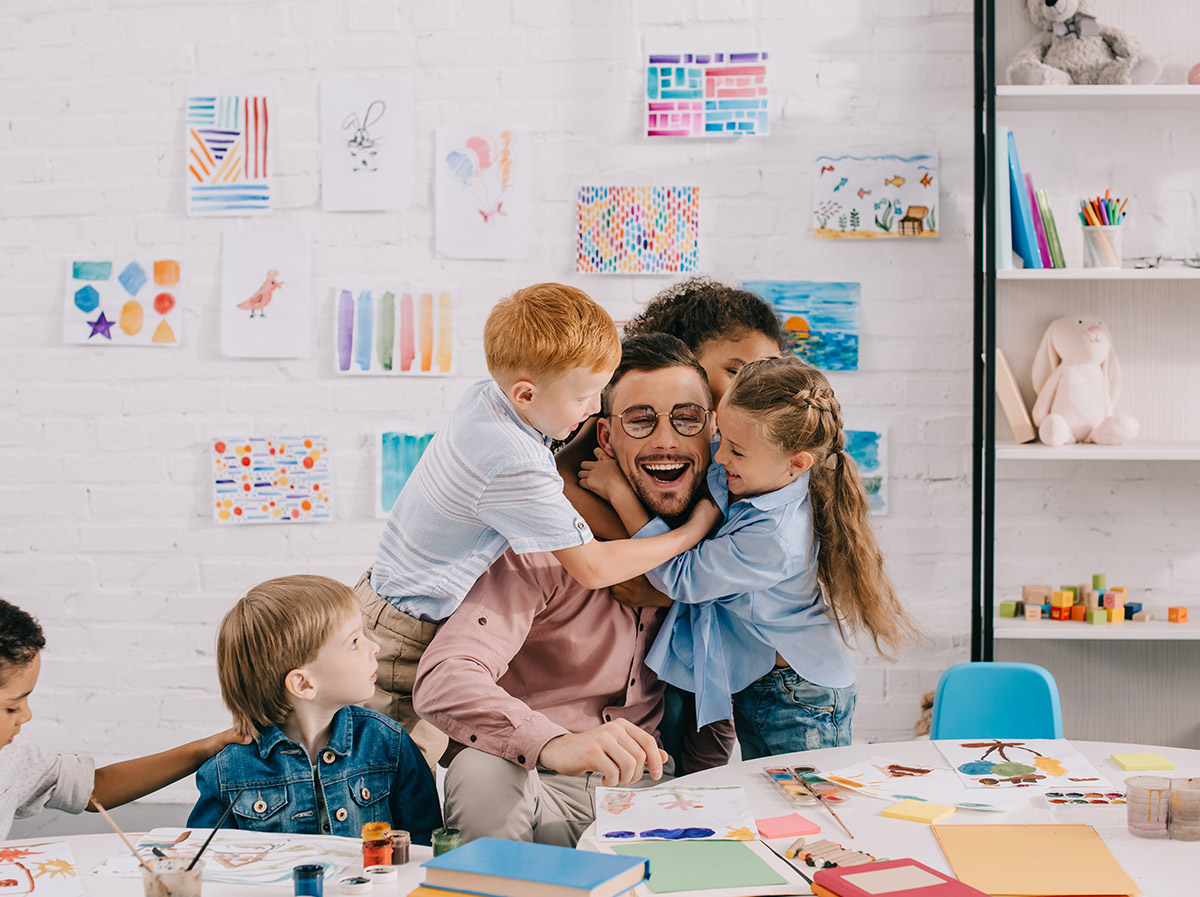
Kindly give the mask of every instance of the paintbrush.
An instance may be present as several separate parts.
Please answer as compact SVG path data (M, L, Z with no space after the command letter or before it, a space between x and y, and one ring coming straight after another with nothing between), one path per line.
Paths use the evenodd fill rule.
M771 852L780 857L783 861L806 881L811 885L812 879L808 874L800 869L792 859L781 853L777 850L766 840L762 838L761 843L765 845Z
M91 803L134 855L142 867L148 872L153 873L154 870L150 867L146 860L140 855L135 847L94 795L91 798Z
M184 871L190 871L200 859L212 840L216 833L226 821L229 817L237 800L238 800L243 792L239 791L233 798L202 845L200 849Z
M846 833L849 838L855 838L845 824L836 813L824 795L812 788L799 771L794 769L793 774L799 783L806 789L807 793L819 801L830 814L838 824Z

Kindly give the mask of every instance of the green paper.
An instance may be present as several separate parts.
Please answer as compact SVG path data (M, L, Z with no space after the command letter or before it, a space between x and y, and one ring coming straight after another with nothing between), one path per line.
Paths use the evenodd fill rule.
M643 857L650 860L650 878L646 886L654 893L725 888L782 885L788 883L745 844L737 841L702 840L698 841L648 841L631 844L609 844L614 852L624 856Z

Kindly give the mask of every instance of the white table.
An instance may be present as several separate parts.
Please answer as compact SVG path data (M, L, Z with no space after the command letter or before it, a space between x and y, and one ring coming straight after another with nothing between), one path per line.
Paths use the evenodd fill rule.
M91 870L110 857L128 851L116 834L92 834L60 837L46 836L0 843L0 846L17 846L66 841L71 847L84 889L89 897L143 897L142 879L90 875ZM398 878L395 883L373 885L371 897L404 897L424 881L425 871L420 864L432 857L431 847L411 845L409 864L397 866ZM292 897L291 881L282 886L245 885L206 881L203 885L203 897ZM325 883L324 897L341 897L335 879ZM345 868L336 878L361 872L361 863ZM136 842L137 833L126 833Z
M1142 889L1144 897L1189 897L1200 893L1200 842L1140 839L1127 832L1125 805L1053 805L1038 796L1005 812L958 810L939 825L989 824L1088 824L1094 827L1121 865ZM797 810L761 772L765 766L807 765L829 772L875 756L927 765L946 765L933 741L907 742L871 744L794 753L717 768L674 780L694 785L741 785L746 791L756 818L768 818ZM823 827L816 839L828 839L884 858L910 857L948 874L953 873L928 825L883 817L880 812L891 802L858 795L836 811L856 837L849 839L822 807L799 808L800 813ZM1072 744L1116 787L1130 775L1200 776L1200 750L1071 740ZM1176 764L1175 771L1147 773L1124 772L1111 761L1110 753L1159 752ZM770 842L782 851L793 838Z

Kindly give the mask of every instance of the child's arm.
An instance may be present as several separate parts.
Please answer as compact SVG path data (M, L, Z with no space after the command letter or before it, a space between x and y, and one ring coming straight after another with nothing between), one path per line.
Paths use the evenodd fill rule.
M569 444L560 449L556 456L556 465L563 482L563 493L586 522L597 537L607 540L617 540L627 538L629 533L623 529L621 519L611 506L583 487L582 483L581 464L588 462L597 446L595 435L595 421L588 421L581 427L580 431Z
M626 538L635 534L650 522L651 518L613 457L598 446L594 451L594 459L582 462L578 479L583 487L608 502L614 511L619 515L624 531L618 538Z
M594 540L584 544L552 552L565 569L586 589L599 589L628 580L646 572L694 546L704 538L720 518L720 512L711 501L704 499L696 504L687 522L674 530L664 527L664 532L644 538L602 542Z
M247 744L251 740L231 728L220 733L152 755L111 764L96 770L93 791L94 798L107 809L124 804L160 789L192 773L227 745L232 743ZM94 812L96 808L90 801L87 809Z

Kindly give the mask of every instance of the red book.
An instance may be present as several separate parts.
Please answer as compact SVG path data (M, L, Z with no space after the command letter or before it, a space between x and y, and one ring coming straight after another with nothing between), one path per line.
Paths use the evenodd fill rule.
M985 893L911 859L904 858L858 865L817 870L813 876L812 891L819 897L886 897L893 894L905 897L989 897Z

